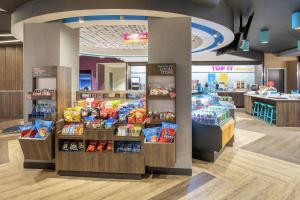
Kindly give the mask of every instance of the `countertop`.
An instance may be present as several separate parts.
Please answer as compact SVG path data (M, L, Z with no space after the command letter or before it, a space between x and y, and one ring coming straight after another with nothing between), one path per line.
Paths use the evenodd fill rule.
M217 93L245 93L249 91L250 90L235 90L231 91L217 91Z
M252 97L256 98L259 98L267 100L278 101L299 101L300 103L300 99L288 98L290 99L280 99L267 97L260 95L246 94L243 95Z

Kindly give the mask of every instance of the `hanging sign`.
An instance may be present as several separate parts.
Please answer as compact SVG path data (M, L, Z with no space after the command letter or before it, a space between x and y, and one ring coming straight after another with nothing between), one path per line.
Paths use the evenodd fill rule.
M133 33L135 34L128 33L124 34L124 40L125 44L130 44L143 43L147 43L148 41L148 33L144 32L145 33Z

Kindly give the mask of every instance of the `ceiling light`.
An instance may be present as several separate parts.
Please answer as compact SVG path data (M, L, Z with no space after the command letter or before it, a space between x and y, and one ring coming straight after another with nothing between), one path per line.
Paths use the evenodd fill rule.
M83 23L85 21L83 17L79 17L79 23Z
M12 43L19 42L21 41L16 39L14 40L6 40L0 41L0 44L8 43Z
M292 13L292 29L297 30L299 30L300 28L300 11L296 11Z
M260 32L260 42L264 44L269 43L269 30L267 29L262 29Z
M7 12L7 11L1 8L0 7L0 12Z
M240 48L244 51L249 51L250 47L250 44L248 40L243 40Z
M14 36L10 33L0 33L0 37L11 37Z

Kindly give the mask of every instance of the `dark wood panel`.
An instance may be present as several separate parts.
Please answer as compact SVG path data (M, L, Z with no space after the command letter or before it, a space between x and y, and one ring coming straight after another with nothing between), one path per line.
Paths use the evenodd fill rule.
M22 46L12 46L8 47L0 47L0 78L1 76L0 85L0 90L22 90L23 86L23 51Z
M15 118L23 118L23 91L22 93L23 87L23 50L22 46L11 46L5 47L0 47L0 106L0 117Z
M63 118L63 112L65 108L70 107L71 107L71 70L73 70L69 67L57 67L57 111L57 120L59 120Z
M277 110L276 117L276 125L282 127L300 127L300 102L294 101L280 101L276 102L276 112Z
M23 92L16 92L10 91L12 92L0 92L0 117L11 118L23 118Z
M51 133L51 134L46 137L48 138L38 140L38 139L19 138L19 140L24 156L25 159L32 160L52 160L53 157L54 159L54 133Z
M144 143L145 157L145 162L146 166L153 167L174 167L175 165L176 160L175 151L175 143Z

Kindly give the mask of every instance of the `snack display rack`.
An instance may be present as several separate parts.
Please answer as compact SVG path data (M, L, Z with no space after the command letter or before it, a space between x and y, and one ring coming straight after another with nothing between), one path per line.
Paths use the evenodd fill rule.
M85 124L82 134L73 133L69 134L65 131L67 126L72 121L67 120L57 123L56 128L55 150L56 156L56 169L59 175L87 176L139 178L148 170L163 169L171 168L175 166L176 157L175 153L176 149L175 136L170 140L165 140L149 141L142 131L149 127L158 127L162 126L162 122L171 122L176 123L175 117L169 113L164 113L160 115L163 119L154 118L150 120L147 114L150 110L150 106L154 106L167 103L173 105L172 110L175 114L176 92L175 84L176 68L175 64L149 64L147 67L147 84L150 76L158 77L158 85L160 80L164 80L167 77L172 80L172 96L156 96L150 95L150 87L148 87L146 92L127 91L123 92L87 91L81 91L77 92L77 105L81 110L81 119ZM131 114L126 121L121 121L120 115L124 105L134 104L137 102L143 102L142 107L145 113L145 118L142 123L138 119L138 115L135 116L134 123L130 122ZM88 123L92 125L92 121L88 122L82 113L84 107L78 105L86 105L92 110L88 116L91 116L95 110L99 109L99 117L93 119L106 122L111 119L116 119L112 127L107 128L106 124L103 126L88 127ZM121 136L120 131L120 127L127 127L131 125L140 126L145 129L140 129L140 133L134 136L130 135ZM103 117L101 113L105 113L106 105L112 105L116 101L121 102L118 107L117 113L118 117L114 118L115 114L111 113L107 118ZM125 144L127 150L121 150L120 145ZM95 102L101 102L99 107L93 107ZM72 143L77 145L76 150L71 149ZM101 149L100 144L106 143L106 148ZM107 150L108 144L112 144L111 150ZM83 123L75 119L72 123ZM168 111L158 108L151 107L160 111ZM168 132L162 132L161 135L167 136ZM165 131L170 131L171 128L165 128ZM159 102L151 105L151 101ZM133 147L128 147L131 142ZM92 148L91 143L96 145ZM173 116L172 120L170 120L170 116ZM80 149L79 144L83 144ZM92 103L88 104L92 99ZM140 109L135 107L134 109ZM68 148L63 147L68 146Z
M192 117L193 118L192 125L192 152L193 158L200 159L211 162L215 161L225 146L232 146L234 141L235 126L234 113L235 106L227 102L218 101L220 100L218 96L212 94L210 95L205 95L193 96L192 99L193 110Z
M115 133L115 128L109 129L85 129L82 135L62 135L61 131L63 127L63 123L58 126L57 132L56 143L56 169L60 175L70 174L74 174L73 175L84 172L87 173L99 172L109 174L111 173L122 174L140 175L145 173L144 149L143 146L144 139L143 136L117 136ZM96 141L111 141L113 145L112 151L92 152L86 152L88 141ZM141 146L140 152L135 153L131 152L117 152L115 145L118 141L140 142ZM76 141L82 141L84 146L82 151L64 151L60 150L61 142L65 140Z
M147 94L146 92L147 106L147 113L153 112L153 111L157 110L165 112L169 109L175 114L175 116L172 120L164 119L154 119L152 118L150 122L146 123L146 127L151 127L160 126L162 122L167 122L176 123L176 65L171 63L167 64L156 63L147 65L146 76ZM156 167L174 167L176 160L176 140L172 143L144 143L145 155L145 160L146 166L155 168ZM153 86L164 87L171 87L168 94L162 94L153 95L150 91L153 90Z
M50 66L48 67L41 67L33 68L33 91L40 87L48 86L49 83L51 83L51 89L54 89L51 95L33 95L33 92L28 92L28 100L32 101L33 105L35 105L40 101L51 101L50 103L54 104L56 108L55 112L50 115L52 116L42 117L36 117L29 114L27 119L34 124L35 120L38 119L53 121L55 123L61 119L62 119L63 110L71 105L71 68L67 67L55 66ZM54 169L55 163L55 134L56 130L55 126L51 133L44 138L19 137L18 139L24 155L24 168L30 168Z

